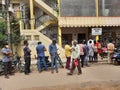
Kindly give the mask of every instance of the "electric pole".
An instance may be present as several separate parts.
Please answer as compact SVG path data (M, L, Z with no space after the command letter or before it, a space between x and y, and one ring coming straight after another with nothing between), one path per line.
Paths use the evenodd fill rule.
M6 17L5 17L6 18L6 24L7 24L7 40L8 40L8 44L9 44L9 46L11 47L11 40L10 40L10 37L11 37L10 34L11 34L11 29L10 29L10 13L9 14L10 0L2 0L2 8L3 8L4 13L6 13L4 14ZM6 15L5 14L6 14Z
M10 33L11 35L10 28L10 17L9 10L10 4L10 0L6 0L6 5L7 17L7 29L8 39L8 43L11 48L11 39L10 36L11 38Z

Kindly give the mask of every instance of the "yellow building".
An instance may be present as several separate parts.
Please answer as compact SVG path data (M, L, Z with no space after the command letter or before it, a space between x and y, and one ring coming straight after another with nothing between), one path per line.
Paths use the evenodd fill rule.
M20 28L21 34L24 38L29 40L29 45L32 50L32 55L33 59L36 54L36 52L35 48L37 44L38 41L42 41L42 43L46 46L47 50L50 43L52 38L57 38L58 42L58 47L61 53L61 56L64 57L64 49L61 47L64 46L65 41L71 42L74 39L81 40L85 39L88 40L89 38L106 40L111 38L111 39L115 40L119 39L120 23L120 1L118 0L10 0L11 5L14 9L14 11L17 17L20 18ZM96 37L96 35L92 35L92 29L94 28L101 28L102 30L102 34ZM21 47L22 48L23 45L22 42L18 51L22 53L19 54L23 55L22 51ZM49 52L45 53L48 54L48 53Z

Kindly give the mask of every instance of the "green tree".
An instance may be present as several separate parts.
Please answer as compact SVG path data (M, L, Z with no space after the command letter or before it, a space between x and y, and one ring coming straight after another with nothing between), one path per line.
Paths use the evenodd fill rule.
M3 45L3 43L7 41L7 25L4 19L0 19L0 41L1 45L0 43L0 49Z
M21 34L20 36L20 31L19 20L18 20L14 17L13 17L10 23L12 23L10 25L11 29L10 38L11 44L15 44L13 45L18 46L22 39ZM7 23L5 19L3 18L1 18L0 21L0 41L1 45L0 43L0 49L3 45L3 43L8 41L7 28Z
M20 41L21 43L22 38L20 34L20 29L19 20L17 20L14 16L11 21L11 32L10 36L11 42L12 43L17 46L18 44L19 46Z

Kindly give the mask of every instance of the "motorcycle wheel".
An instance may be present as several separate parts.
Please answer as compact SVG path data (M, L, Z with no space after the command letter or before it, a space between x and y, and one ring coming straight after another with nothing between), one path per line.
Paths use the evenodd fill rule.
M20 72L24 72L25 68L23 63L19 63L21 64L18 64L18 71Z

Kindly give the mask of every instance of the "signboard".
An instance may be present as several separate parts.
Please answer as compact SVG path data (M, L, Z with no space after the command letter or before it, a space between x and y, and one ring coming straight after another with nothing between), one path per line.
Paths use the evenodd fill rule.
M102 28L92 28L92 35L102 35Z

